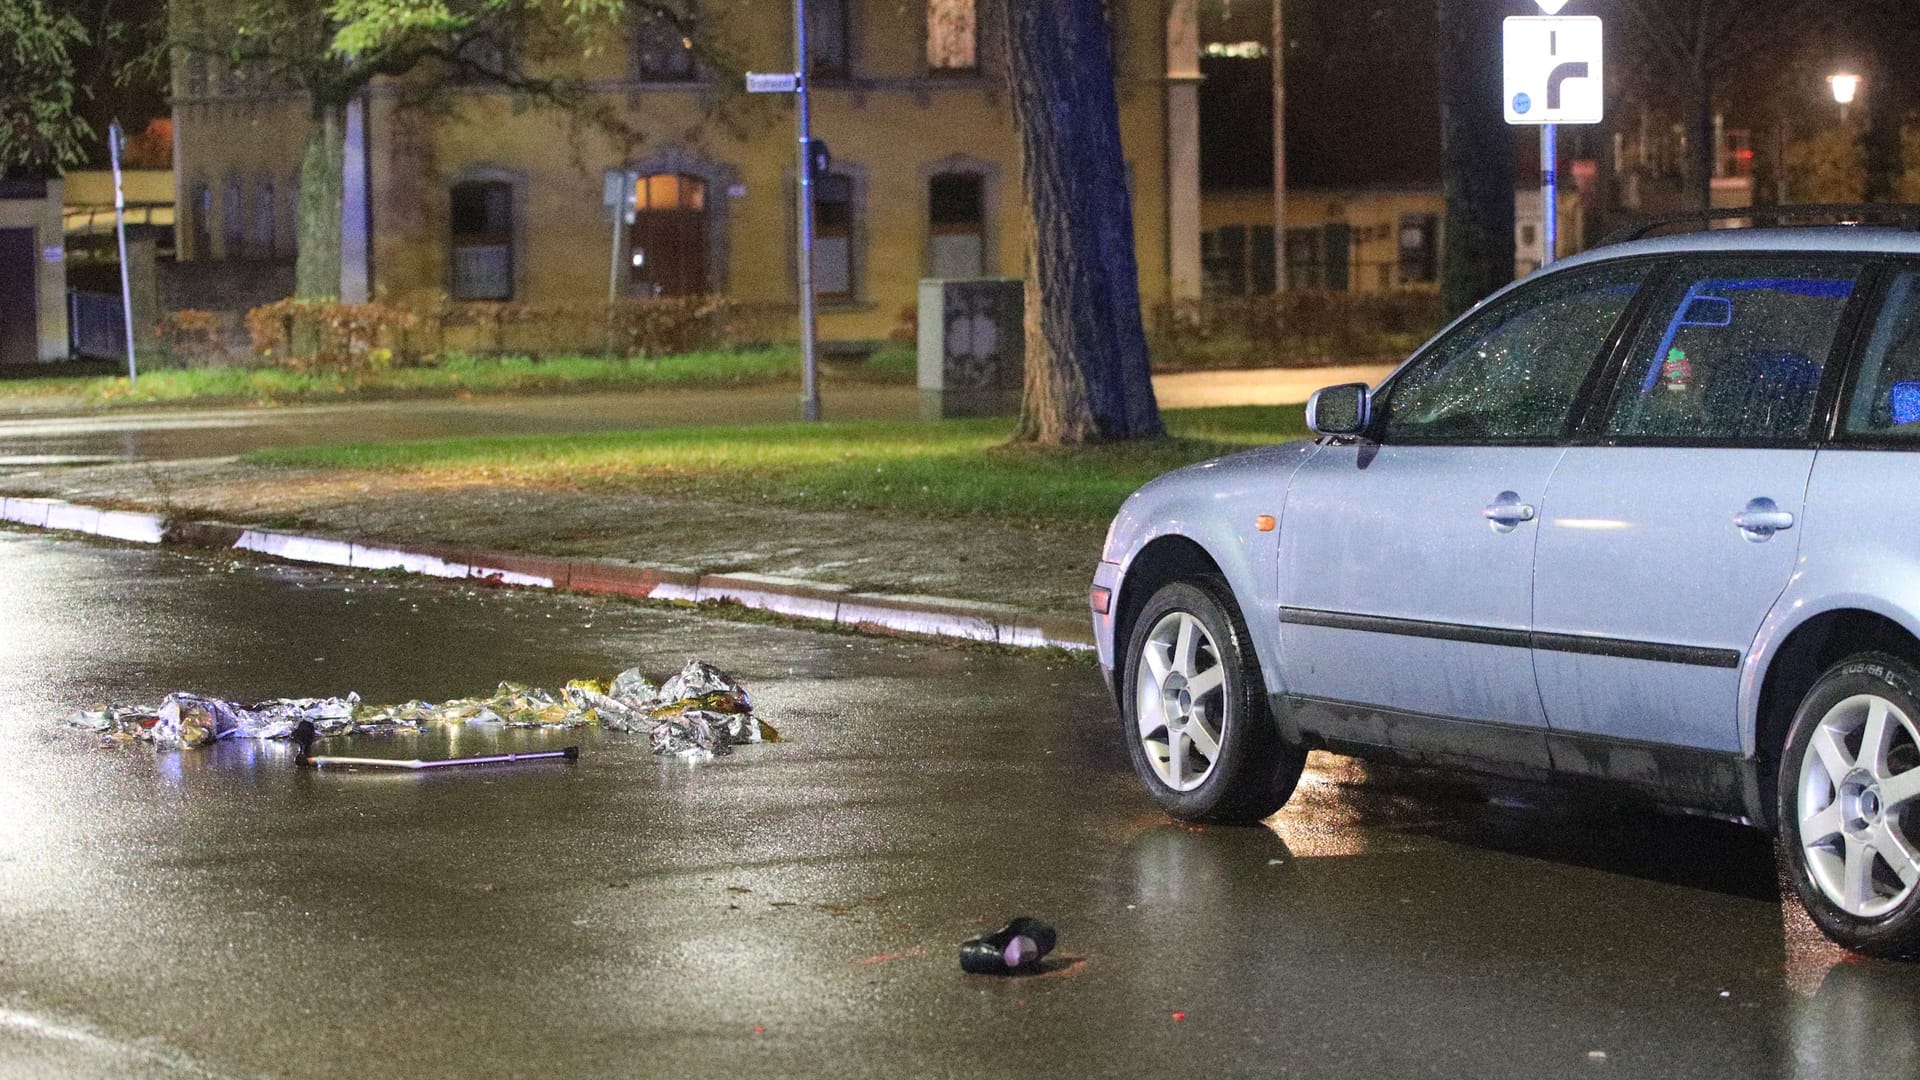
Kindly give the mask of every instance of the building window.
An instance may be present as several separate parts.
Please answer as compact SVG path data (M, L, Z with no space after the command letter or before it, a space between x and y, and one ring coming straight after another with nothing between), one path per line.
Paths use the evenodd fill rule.
M1247 294L1247 260L1246 227L1230 224L1202 236L1203 269L1206 277L1206 293L1217 296L1243 296Z
M929 183L930 273L933 278L967 278L983 276L985 270L986 227L984 177L977 173L947 173L932 177Z
M813 185L815 205L815 229L813 279L815 295L824 300L850 302L857 294L855 263L855 211L854 184L851 177L837 173L818 178Z
M808 8L809 58L811 74L823 78L843 78L851 76L849 0L810 0Z
M638 13L633 36L632 65L634 77L642 82L686 82L696 79L697 67L691 39L684 23L650 8ZM690 11L683 18L692 17Z
M1402 214L1399 220L1398 247L1398 269L1400 283L1430 283L1437 280L1437 245L1438 219L1436 215Z
M213 209L210 186L204 179L197 179L192 183L188 204L189 226L192 246L190 255L191 259L207 259L212 257L212 237L211 233Z
M494 78L520 75L517 56L510 37L503 30L479 34L460 43L455 52L454 81L468 84L485 82Z
M252 205L251 228L247 250L249 258L270 259L277 254L276 248L277 220L278 208L275 197L275 186L271 177L261 177L257 183Z
M451 188L451 293L454 299L476 301L505 301L513 298L513 187L501 181L460 182Z
M937 74L971 74L978 69L978 38L974 0L927 0L927 62L930 72Z
M1249 266L1250 288L1254 295L1271 296L1277 291L1275 229L1270 225L1252 227L1249 231Z
M246 215L242 182L238 175L229 174L224 184L221 200L222 246L222 257L229 260L242 258L244 252Z
M1319 289L1325 287L1325 267L1322 252L1322 230L1317 228L1288 228L1286 232L1286 257L1288 280L1291 287L1299 289Z

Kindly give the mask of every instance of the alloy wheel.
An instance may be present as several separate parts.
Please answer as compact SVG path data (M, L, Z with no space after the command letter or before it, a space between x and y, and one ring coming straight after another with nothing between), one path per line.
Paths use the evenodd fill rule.
M1870 919L1884 916L1905 902L1920 882L1920 845L1915 845L1913 828L1920 820L1920 730L1902 709L1877 693L1848 696L1831 707L1817 724L1800 763L1797 805L1799 837L1809 875L1827 899L1851 916Z
M1201 786L1212 773L1219 757L1227 688L1227 671L1215 640L1198 618L1182 610L1163 615L1145 639L1136 669L1136 714L1140 738L1148 760L1161 782L1175 791L1189 791Z

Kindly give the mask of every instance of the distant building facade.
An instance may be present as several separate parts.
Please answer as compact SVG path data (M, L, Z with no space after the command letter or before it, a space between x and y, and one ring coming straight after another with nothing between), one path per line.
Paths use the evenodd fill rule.
M1288 289L1367 293L1438 290L1445 211L1444 197L1437 185L1399 187L1293 188L1286 195L1285 285ZM1278 251L1275 241L1273 192L1269 189L1206 192L1201 206L1204 295L1210 298L1266 295L1275 292ZM1544 254L1543 194L1536 188L1516 192L1515 274L1520 277L1539 268ZM1584 222L1579 194L1564 188L1558 201L1560 209L1559 255L1580 251Z
M564 117L483 85L457 89L451 110L403 108L397 86L376 83L350 127L345 297L358 290L403 303L435 299L561 304L604 298L612 288L622 296L721 294L745 304L791 304L795 299L794 136L790 101L719 84L672 28L640 17L620 44L580 59L576 69L646 140L621 159L591 130L571 138ZM1024 207L996 0L811 0L814 133L832 149L832 171L817 183L816 279L823 339L880 341L904 328L921 278L1021 275ZM181 260L286 262L294 256L299 171L308 110L302 94L270 90L204 59L181 58L173 75L178 250ZM1112 0L1122 137L1132 191L1142 297L1149 306L1200 291L1196 3ZM740 70L791 69L791 5L785 0L704 5L711 35ZM634 218L618 241L603 196L626 174L636 175Z

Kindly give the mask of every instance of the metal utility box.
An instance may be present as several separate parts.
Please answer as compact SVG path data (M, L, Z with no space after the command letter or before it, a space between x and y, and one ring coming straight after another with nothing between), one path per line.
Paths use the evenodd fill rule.
M918 311L918 380L922 417L932 419L1013 414L1018 411L1023 380L1024 350L1024 288L1021 279L981 278L977 279L927 279L920 281Z

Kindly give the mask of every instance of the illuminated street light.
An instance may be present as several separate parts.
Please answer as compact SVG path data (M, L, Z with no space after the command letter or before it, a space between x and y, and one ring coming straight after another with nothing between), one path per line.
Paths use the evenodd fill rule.
M1828 76L1834 99L1840 106L1843 125L1848 121L1850 107L1856 99L1863 81L1861 77L1855 74L1842 72Z

